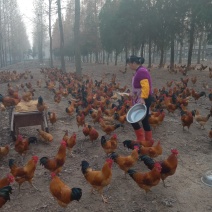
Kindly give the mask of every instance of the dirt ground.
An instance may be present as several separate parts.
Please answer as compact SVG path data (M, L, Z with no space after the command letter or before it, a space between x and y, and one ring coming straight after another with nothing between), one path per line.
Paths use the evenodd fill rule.
M163 148L163 153L158 159L166 158L169 155L172 148L176 148L179 152L178 166L176 172L173 176L167 178L166 183L169 187L163 187L162 181L156 186L146 195L144 190L140 189L129 175L125 180L123 172L114 164L112 168L112 181L108 189L104 189L104 194L109 199L109 204L104 204L98 194L90 194L90 185L86 182L84 177L81 172L80 164L83 159L87 160L93 168L99 169L103 166L105 159L105 154L102 149L100 139L104 133L97 124L95 126L100 136L93 146L90 141L86 141L82 149L80 147L84 137L82 132L82 128L77 128L75 115L71 118L66 114L65 109L68 105L67 100L65 97L57 107L53 100L53 94L44 87L45 84L43 79L42 88L37 88L36 84L36 80L45 78L40 74L39 64L29 63L9 67L10 71L14 69L23 71L27 68L32 72L34 79L22 80L11 85L13 85L28 81L32 83L36 90L35 95L35 100L40 94L48 105L50 111L55 111L58 115L58 120L54 126L49 125L50 132L54 137L54 141L50 144L45 144L41 142L31 145L24 162L27 162L33 154L37 155L39 158L45 156L53 157L56 153L60 142L64 134L63 130L68 130L71 135L73 131L77 133L77 143L74 149L75 158L67 157L63 170L59 177L71 187L81 187L83 192L80 202L75 201L68 205L67 211L80 212L86 212L90 211L95 212L120 212L155 212L159 211L166 212L201 212L212 211L212 187L205 186L201 181L201 176L208 170L212 170L212 141L208 138L208 133L212 126L212 118L210 118L203 131L197 123L192 124L188 133L187 128L184 132L180 120L180 112L176 110L175 115L166 113L165 119L161 126L153 131L153 137L156 141L160 140ZM45 212L52 212L61 210L61 209L50 193L49 188L50 177L49 172L42 167L38 163L34 178L34 184L41 191L37 191L27 183L23 184L19 193L17 184L13 183L13 192L11 196L11 201L6 203L1 210L3 212L30 212L34 211ZM116 66L96 65L83 64L83 72L90 75L95 79L101 79L102 73L111 73L107 75L107 82L111 79L112 73L117 73L117 82L120 82L122 86L127 85L130 89L131 83L132 71L128 69L126 74L119 72L118 69L124 69L123 65ZM11 150L6 158L0 161L0 179L6 176L9 172L8 163L8 159L13 158L20 164L20 158L14 149L14 144L9 136L9 122L8 111L0 112L0 146L7 144L11 144ZM173 74L164 69L151 69L153 87L162 88L162 86L166 86L166 82L171 80L178 81L183 77L181 73ZM202 84L205 81L212 89L212 80L208 77L209 73L208 68L203 71L194 70L188 72L188 77L197 76L197 83L193 86L190 80L187 86L198 91L203 91ZM123 146L122 142L127 139L134 139L135 135L130 124L126 123L124 132L122 128L116 129L119 141L119 148L117 152L123 155L131 154ZM202 115L207 115L211 106L208 96L209 91L206 89L207 97L201 99L196 103L192 100L189 104L189 109L199 109ZM21 128L21 134L29 136L37 136L37 127ZM135 167L136 170L147 172L147 169L140 160ZM6 83L0 85L2 94L6 94ZM91 118L87 115L86 122L91 124ZM74 71L73 64L68 70ZM212 67L212 64L207 63Z

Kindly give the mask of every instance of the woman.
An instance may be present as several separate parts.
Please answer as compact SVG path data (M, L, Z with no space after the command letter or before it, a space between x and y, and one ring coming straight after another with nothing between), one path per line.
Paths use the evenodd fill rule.
M138 57L133 55L128 58L126 62L129 66L135 73L132 79L132 91L133 105L138 103L145 104L147 108L147 112L145 117L142 121L143 129L138 122L136 123L132 123L133 128L137 137L137 141L141 141L144 140L149 141L150 145L152 145L154 141L152 139L152 133L151 128L148 121L149 113L149 108L151 104L151 96L152 92L151 77L148 70L144 67L141 65L145 62L143 57Z

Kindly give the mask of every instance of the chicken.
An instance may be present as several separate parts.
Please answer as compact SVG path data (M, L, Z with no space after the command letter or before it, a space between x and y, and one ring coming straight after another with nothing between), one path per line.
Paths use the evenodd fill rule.
M31 101L33 96L34 96L34 91L36 90L33 89L31 90L30 90L26 92L23 93L22 98L23 100L27 102Z
M5 106L1 103L0 104L0 111L5 111L6 110Z
M65 141L61 141L61 145L60 145L57 155L52 159L47 158L49 157L42 157L40 160L40 165L43 165L44 167L45 168L51 172L55 172L57 174L62 170L62 166L64 165L66 158L66 143Z
M107 134L111 134L114 130L120 127L124 127L123 126L122 124L106 125L102 118L101 117L100 121L100 125L102 130L103 131Z
M206 98L206 93L203 91L199 93L195 92L193 88L191 91L191 93L192 97L196 100L195 101L199 99L200 97L205 96Z
M154 129L162 123L164 119L165 115L164 111L161 111L159 116L150 115L148 120L151 127L155 128Z
M15 151L19 153L22 158L22 162L23 162L23 158L26 154L29 148L29 146L32 142L33 143L37 142L37 138L35 137L23 138L22 135L19 134L15 142Z
M209 134L209 139L210 137L212 142L212 127L211 130L210 129L208 136Z
M97 111L94 111L94 109L90 110L90 112L88 113L90 113L93 120L94 125L97 121L98 123L102 115L102 111L100 107L99 107Z
M151 147L140 146L140 150L139 153L143 155L147 155L151 157L152 158L154 158L162 154L162 148L160 142L159 140L155 145ZM139 145L130 140L125 140L123 143L125 147L127 147L129 149L134 149L134 146L137 145Z
M154 166L151 171L145 173L134 171L136 170L130 169L129 168L128 173L138 185L140 188L144 189L146 193L152 190L149 189L154 186L158 185L159 181L160 183L161 176L160 171L161 173L161 165L159 163L155 163Z
M84 124L83 130L82 130L85 137L85 140L86 138L89 134L90 129L89 128L87 124Z
M50 123L53 125L57 120L57 116L55 112L48 112L49 118Z
M12 159L9 160L9 165L11 172L11 174L15 177L15 181L19 184L19 192L20 190L20 186L26 181L28 181L31 186L33 186L37 191L38 189L33 185L32 181L36 167L38 159L38 157L36 156L32 156L32 157L27 163L24 167L19 167L16 165L14 160Z
M191 77L191 81L193 84L194 85L196 83L197 79L197 77L195 76L193 77Z
M5 203L9 200L10 200L10 195L12 192L12 187L11 186L7 186L0 189L0 208L2 208Z
M173 80L171 81L167 81L166 83L167 87L171 87L173 82Z
M53 141L53 136L51 134L39 129L37 129L38 132L41 140L45 142L49 142L48 143Z
M111 168L113 163L113 160L109 159L107 159L101 170L91 170L93 169L89 167L89 163L86 161L82 161L81 164L81 169L84 176L88 183L91 184L93 193L93 189L97 190L99 194L101 194L102 199L104 203L106 203L108 202L106 198L103 195L103 188L110 184L112 177L112 172Z
M1 179L0 180L0 189L4 187L9 185L14 182L14 177L12 175L8 174L7 177L5 177Z
M74 132L70 138L68 138L67 142L66 140L67 145L67 149L68 149L71 155L72 156L73 156L72 152L72 148L76 145L76 133Z
M54 102L59 104L61 100L61 98L60 94L55 94L54 97Z
M122 116L117 113L114 113L114 119L118 120L121 124L124 124L126 121L126 116L127 114L122 115Z
M108 116L112 116L115 112L117 109L117 107L113 107L115 108L109 109L104 110L104 113Z
M206 116L201 116L199 113L198 115L196 110L194 110L190 113L192 113L192 115L197 123L200 124L201 128L205 129L204 128L205 124L207 123L211 115L209 114Z
M74 199L75 200L79 201L82 195L82 189L78 188L72 188L72 189L62 181L61 180L55 173L52 173L51 176L52 179L51 180L49 188L52 195L57 201L60 206L64 208L66 208L70 202L71 203Z
M171 155L168 156L168 158L162 161L159 161L160 164L162 168L161 173L161 178L163 182L165 188L165 184L164 180L169 176L174 175L174 172L175 174L178 163L178 158L177 160L178 151L176 149L172 149L171 151ZM141 156L138 158L141 159L147 167L151 170L153 169L155 163L153 159L145 155Z
M186 125L189 131L190 126L193 122L193 117L191 112L189 111L181 111L181 121L183 128L184 131L184 128Z
M40 96L39 98L38 96L37 110L40 112L42 112L47 109L47 107L43 100L44 99Z
M4 96L0 94L0 103L1 101L5 108L6 107L15 106L22 100L20 98L16 98L18 99L6 96L4 98Z
M138 160L138 152L139 148L138 146L134 146L134 150L132 151L131 155L127 156L121 156L114 152L112 153L110 157L114 160L114 162L118 164L119 168L125 172L125 176L126 178L126 174L129 169L135 165Z
M4 147L0 147L0 159L8 155L10 148L9 150L9 145L5 145Z
M79 113L76 117L77 125L79 129L79 126L84 126L85 122L85 115L82 113L80 116Z
M72 101L69 101L69 105L70 103L69 108L68 106L65 110L66 112L69 116L73 115L74 111L75 111L74 102L75 101L70 102Z
M101 145L104 151L107 155L113 152L117 149L118 144L117 135L115 134L108 140L106 140L104 135L103 137L102 135L101 140Z
M88 125L89 131L89 137L93 144L93 141L97 140L99 136L99 134L95 128L90 125Z

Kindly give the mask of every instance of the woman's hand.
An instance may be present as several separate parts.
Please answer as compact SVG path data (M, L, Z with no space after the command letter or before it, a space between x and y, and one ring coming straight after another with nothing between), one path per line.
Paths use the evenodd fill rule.
M141 97L140 102L141 104L145 104L145 100L142 98Z

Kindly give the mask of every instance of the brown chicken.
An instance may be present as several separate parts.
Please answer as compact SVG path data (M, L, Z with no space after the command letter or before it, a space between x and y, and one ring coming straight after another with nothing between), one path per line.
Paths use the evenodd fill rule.
M76 117L77 125L79 129L79 126L84 126L85 122L85 115L82 113L80 116L79 113Z
M39 98L38 96L37 110L40 112L42 112L47 109L47 107L43 100L44 99L40 96Z
M75 132L70 136L72 137L68 138L67 142L66 140L67 145L67 149L69 150L71 156L73 156L72 150L73 148L76 144L76 133Z
M117 149L118 144L117 135L115 134L108 140L106 140L104 135L103 137L102 135L101 140L101 145L104 151L107 155L113 152Z
M94 125L97 121L98 123L102 115L102 111L101 108L97 108L99 109L97 111L93 109L91 111L90 109L90 114L93 120Z
M82 131L85 137L85 140L86 138L89 134L90 128L89 129L88 124L84 124L83 130Z
M81 166L82 167L81 169L84 176L88 183L91 184L92 188L91 192L93 192L93 189L97 190L99 194L101 194L102 199L104 203L106 203L108 202L106 198L103 195L103 188L110 184L112 177L112 172L111 168L113 163L113 160L109 159L107 159L104 165L100 171L92 170L92 168L90 168L89 163L86 161L82 161Z
M55 94L54 97L54 102L59 104L61 102L61 98L60 94Z
M57 174L62 171L62 166L64 165L66 158L66 142L64 141L62 141L57 154L53 159L49 159L48 157L42 157L40 160L40 165L43 165L44 167L45 168L51 172L55 172Z
M199 125L200 123L200 127L204 129L205 124L207 123L211 115L209 113L207 116L203 116L197 113L197 110L194 110L191 112L195 120Z
M129 168L128 173L138 185L140 188L144 189L146 193L150 191L151 187L158 185L159 181L160 183L161 175L161 165L159 163L155 163L151 171L149 172L144 173L135 171L135 170L130 169Z
M37 129L37 130L39 134L40 139L45 142L49 143L53 141L53 136L51 134L44 131L40 129Z
M197 79L197 77L195 76L193 77L191 77L191 81L193 84L194 85L196 83Z
M110 157L111 157L111 160L112 158L114 162L118 164L119 168L124 171L125 175L126 178L126 174L129 169L135 165L138 160L138 154L139 148L138 146L134 146L134 150L132 151L131 155L127 156L121 156L114 152L112 153Z
M117 113L114 113L114 119L118 120L121 124L124 124L126 121L126 115L128 114L122 115L122 116Z
M9 160L9 165L11 172L11 174L15 177L15 181L19 184L19 192L20 190L20 186L26 181L28 181L32 187L33 186L37 191L38 189L33 185L32 181L36 167L38 159L38 157L36 156L32 156L31 161L30 159L24 167L19 167L16 165L14 160L12 159Z
M139 153L143 155L147 155L151 157L152 158L154 158L162 154L162 147L160 143L160 141L158 141L157 144L153 145L155 146L150 147L140 146L140 150ZM134 142L130 140L125 140L123 143L123 145L129 149L134 149L135 144L136 145L138 146L139 145Z
M206 93L203 91L199 93L195 92L193 88L191 91L192 98L193 97L195 100L196 102L200 97L205 96L206 98Z
M212 127L211 130L209 132L209 139L210 137L212 142Z
M95 128L90 125L88 125L89 131L89 137L93 144L93 141L97 140L99 136L99 134Z
M152 125L150 126L154 128L154 129L158 126L163 122L165 116L165 112L163 111L161 111L159 116L150 115L148 120L150 125Z
M9 151L9 145L7 145L3 147L0 147L0 159L8 155Z
M4 187L9 185L14 182L14 177L12 175L8 174L7 177L5 177L1 179L0 180L0 189Z
M183 127L183 131L185 126L188 128L189 131L190 126L193 122L193 117L191 112L189 111L181 111L181 122Z
M171 87L173 82L173 80L171 81L167 81L166 83L167 87Z
M34 96L34 91L36 90L33 89L29 91L23 93L22 98L23 100L27 102L31 101L33 96Z
M114 130L120 127L124 127L123 126L122 124L106 125L102 118L100 118L100 124L102 131L103 131L107 134L111 134Z
M57 119L57 116L55 112L48 112L49 120L52 125L55 123L56 123Z
M175 174L178 163L178 158L177 160L178 151L176 149L172 149L171 151L171 155L168 156L168 158L162 161L159 161L160 164L162 168L161 173L161 178L163 182L165 188L165 184L164 180L169 176L174 175L174 172ZM146 155L142 155L144 156L140 156L140 158L149 169L152 170L154 166L155 163L154 160Z
M9 200L10 202L10 195L12 192L12 187L11 186L7 186L0 189L0 208L2 208L5 203Z
M18 136L15 142L15 151L19 153L22 158L22 164L23 162L23 158L26 154L29 148L29 146L32 142L33 143L37 142L37 138L35 137L23 138L22 135L18 135Z
M69 108L68 106L65 110L66 112L69 116L73 115L74 111L75 111L74 102L75 101L69 101L69 105L70 103Z
M72 188L72 189L62 181L61 180L55 173L52 173L51 176L52 179L51 180L49 188L52 195L57 201L60 206L64 208L66 208L70 202L71 203L74 199L75 200L79 201L82 195L82 189L78 188Z
M21 98L16 98L18 99L6 96L5 97L0 94L0 102L3 102L1 103L5 106L3 107L8 107L17 105L21 100Z

